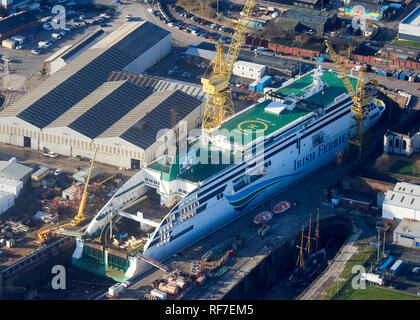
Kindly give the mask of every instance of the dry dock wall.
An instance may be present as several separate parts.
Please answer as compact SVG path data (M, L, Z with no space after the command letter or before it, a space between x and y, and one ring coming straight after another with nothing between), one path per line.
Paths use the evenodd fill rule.
M251 270L228 292L223 297L217 297L223 300L254 299L258 299L264 296L270 289L274 285L283 277L288 277L295 267L296 257L296 246L300 239L300 232L294 236L294 237L275 248L267 255ZM350 233L352 228L351 220L345 216L334 216L320 221L320 235L321 245L327 243L333 234L342 236L344 241ZM307 235L307 230L304 231Z
M42 282L46 282L54 276L51 272L53 265L66 265L68 262L75 248L75 237L65 237L41 249L11 265L1 270L0 275L0 299L20 299L24 298L24 294L25 288L38 284Z

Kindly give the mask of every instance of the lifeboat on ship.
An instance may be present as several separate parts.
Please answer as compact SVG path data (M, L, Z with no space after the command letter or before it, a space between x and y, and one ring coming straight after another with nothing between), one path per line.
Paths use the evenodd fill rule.
M279 214L283 213L288 210L291 206L292 205L290 201L281 201L273 207L273 210L272 210L274 214Z
M266 222L272 219L273 215L273 213L269 211L265 211L255 216L253 220L255 224L261 224Z

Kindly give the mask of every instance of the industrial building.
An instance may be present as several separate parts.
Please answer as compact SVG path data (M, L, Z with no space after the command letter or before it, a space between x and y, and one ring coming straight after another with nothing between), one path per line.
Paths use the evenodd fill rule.
M97 40L104 34L103 29L100 29L89 35L76 44L72 45L66 45L55 53L49 57L44 61L44 70L48 75L52 75L66 65L80 53L82 49L86 47L95 40Z
M420 58L420 49L413 48L395 45L389 44L385 44L383 48L381 50L381 57L385 59L391 60L395 59L400 60L405 60L410 59L416 61Z
M299 23L296 27L301 26L322 33L336 22L336 13L329 11L325 11L313 9L298 7L291 6L279 19L280 23L284 19L286 23L290 23L290 19Z
M28 10L32 10L36 9L40 7L40 2L39 2L35 0L1 0L1 6L5 9L12 13L18 11Z
M34 28L38 26L38 21L34 12L30 11L22 11L24 12L15 13L8 16L0 20L0 42L10 37Z
M312 9L318 9L322 7L323 5L324 0L294 0L293 3L294 6L298 7L302 7Z
M201 106L202 101L173 86L168 82L167 86L159 91L152 87L142 86L128 80L107 81L114 70L134 74L142 72L154 64L169 53L171 49L171 33L147 21L126 23L76 57L29 93L0 113L0 141L6 143L34 149L45 150L68 156L92 157L94 149L98 148L97 161L125 168L139 168L153 160L157 146L155 142L157 130L171 128L181 120L188 120L189 125L196 126L202 114ZM184 85L184 91L199 93L195 88L189 88Z
M345 15L352 16L365 17L363 18L370 19L379 20L383 18L385 13L388 9L388 5L385 3L380 3L376 1L371 1L367 0L363 1L357 1L352 0L344 2L346 7L340 8L343 12L344 10Z
M0 177L17 181L22 181L25 185L26 181L28 181L33 170L33 168L8 160L10 161L0 161Z
M411 132L406 134L394 132L387 132L384 136L384 153L390 153L408 156L416 152L420 152L420 132Z
M396 244L409 247L413 247L420 248L420 222L416 221L411 221L406 219L402 219L398 224L394 230L393 235L393 242Z
M150 75L141 74L133 73L122 71L113 71L108 78L108 81L115 81L128 80L133 83L139 86L150 89L153 91L179 90L201 101L205 101L206 97L206 93L202 89L201 85L194 84L182 81L171 79L166 79Z
M414 10L399 23L398 35L399 39L401 39L420 42L420 6L417 6Z
M394 190L388 190L382 205L382 217L390 220L401 219L407 219L420 221L420 186L403 182L400 182L395 185Z

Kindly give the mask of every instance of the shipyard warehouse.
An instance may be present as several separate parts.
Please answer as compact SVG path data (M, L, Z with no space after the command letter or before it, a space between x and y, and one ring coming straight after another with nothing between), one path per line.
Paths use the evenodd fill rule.
M92 158L95 149L98 149L96 161L124 168L138 169L154 160L157 147L156 136L160 129L172 128L185 119L191 127L195 127L201 116L201 106L204 95L198 87L174 81L144 81L147 77L140 74L170 53L172 48L171 33L147 21L126 23L82 53L26 95L0 113L0 142L72 157L78 156ZM170 113L172 117L164 117ZM138 83L143 78L142 84Z

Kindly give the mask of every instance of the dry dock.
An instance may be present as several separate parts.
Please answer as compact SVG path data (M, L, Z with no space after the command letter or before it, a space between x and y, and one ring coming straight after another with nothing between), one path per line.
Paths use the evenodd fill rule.
M255 299L265 294L280 277L289 274L295 266L296 242L297 237L303 225L308 226L309 212L315 217L317 208L320 208L321 241L322 239L322 229L328 229L328 234L324 239L334 235L334 228L337 237L342 237L343 242L351 230L351 222L347 215L347 210L322 208L321 201L323 186L335 184L337 179L342 173L333 165L332 165L317 172L265 204L251 210L232 223L223 227L199 242L184 250L182 256L177 256L163 262L173 270L177 269L188 272L192 263L198 261L204 253L222 241L237 234L241 234L243 241L242 245L225 264L228 268L226 272L220 276L210 280L200 286L194 286L190 292L182 297L186 299ZM164 271L154 268L130 282L134 283L116 298L119 299L139 299L152 289L155 280L167 277ZM296 206L288 210L286 215L275 216L270 222L271 227L267 234L261 239L257 234L258 227L252 222L253 217L264 210L270 210L279 200L288 200L296 202ZM97 298L109 299L105 294ZM301 190L310 190L303 194Z

